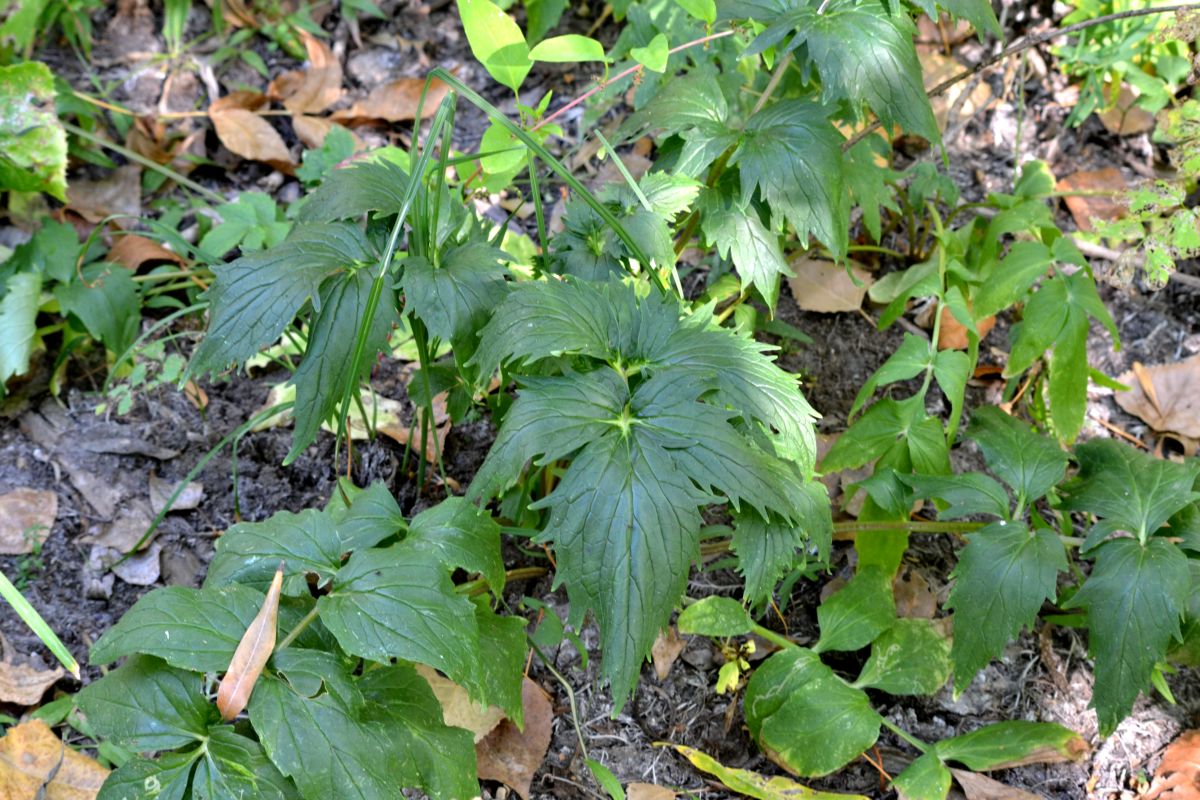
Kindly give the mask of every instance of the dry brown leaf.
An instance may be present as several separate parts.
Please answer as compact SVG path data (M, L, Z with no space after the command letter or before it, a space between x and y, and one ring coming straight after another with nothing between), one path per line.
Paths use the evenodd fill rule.
M794 299L802 310L826 313L852 311L860 308L864 297L873 280L863 268L854 262L850 262L854 277L859 280L857 286L845 266L826 260L806 256L792 263L794 274L788 281Z
M1122 409L1141 418L1157 432L1171 432L1193 439L1200 439L1200 355L1183 361L1147 367L1137 364L1134 370L1118 377L1121 382L1131 387L1130 391L1116 393L1115 399Z
M948 307L943 307L941 325L938 337L938 350L959 350L966 349L969 343L967 329L954 316ZM994 326L996 321L994 316L990 316L976 322L976 327L981 341L986 338Z
M1008 786L987 776L965 770L951 768L951 773L959 784L968 800L1039 800L1040 796L1024 790Z
M897 617L932 619L936 614L938 606L936 597L924 575L910 567L894 579L893 585Z
M420 422L424 412L424 408L418 407L411 426L400 422L398 415L388 422L380 421L377 428L378 432L388 437L402 446L408 446L411 440L413 447L420 451L428 462L432 464L437 462L439 453L443 453L450 428L450 422L446 406L447 394L441 393L433 397L432 402L434 414L433 424L427 432L424 447L417 441L421 434Z
M672 800L676 796L675 792L667 788L652 784L638 782L634 782L626 785L626 794L627 800Z
M0 741L0 798L7 800L94 800L110 772L94 760L65 746L44 721L31 720L9 728Z
M297 114L292 119L294 129L298 138L306 148L313 149L321 147L326 137L333 128L342 126L325 117L319 117ZM362 150L365 146L359 137L351 131L351 135L355 143L355 151Z
M208 398L206 392L197 384L193 380L189 379L183 388L183 394L197 409L202 411L206 409L208 404Z
M1116 106L1098 114L1101 122L1109 132L1123 136L1145 133L1155 129L1155 118L1153 114L1134 105L1138 98L1138 93L1127 85L1121 84Z
M122 215L112 222L120 228L130 227L141 214L141 168L136 165L125 165L110 172L105 178L93 181L73 178L68 187L68 208L90 223L97 224L110 215Z
M266 103L266 98L261 94L250 92L234 92L215 101L210 107L208 113L218 137L224 146L233 153L246 159L264 162L281 171L290 174L294 167L294 162L281 136L267 120L252 112Z
M20 706L33 706L40 702L47 689L67 673L60 667L50 670L39 670L30 665L13 663L4 638L0 634L0 644L4 644L4 655L0 663L0 702L10 703Z
M337 111L332 114L331 119L349 126L353 126L377 121L398 122L415 120L417 107L425 82L424 78L401 78L379 86L372 90L365 99L355 102L350 108ZM449 90L449 85L436 80L431 83L422 108L422 119L431 117Z
M117 238L106 259L111 262L119 264L135 272L143 265L149 263L174 263L182 266L185 262L182 257L155 241L139 235L127 234Z
M1107 167L1097 170L1077 172L1058 181L1057 190L1067 192L1114 192L1113 195L1099 195L1067 196L1063 198L1066 205L1078 227L1082 231L1093 231L1092 219L1107 221L1115 220L1123 216L1126 210L1125 206L1116 199L1115 193L1123 191L1127 188L1127 183L1121 171L1114 167Z
M168 481L158 477L155 473L151 472L148 479L150 506L155 515L160 514L180 484ZM188 482L170 507L172 511L192 510L198 507L204 495L204 489L203 484L196 482Z
M965 66L955 58L936 51L926 51L921 54L920 59L924 77L924 87L929 90L951 77L964 71ZM955 107L964 91L970 86L970 81L963 81L954 85L948 90L934 97L930 100L939 128L944 132L947 126L950 109ZM984 107L992 97L990 85L985 81L979 81L958 108L957 114L963 117L969 117Z
M501 781L527 800L534 775L543 762L550 744L553 716L553 707L545 691L529 678L525 678L522 690L524 730L520 730L511 720L504 720L483 740L476 745L478 778Z
M278 609L283 577L284 564L280 563L260 610L245 632L231 660L229 668L219 684L217 696L217 707L224 721L229 722L236 718L248 703L255 685L272 653L276 640Z
M267 92L269 99L281 102L287 109L297 114L322 112L335 103L342 94L343 71L340 63L325 43L306 31L301 31L300 35L304 41L308 56L308 68L283 73L270 82Z
M686 646L686 640L679 636L673 625L664 632L660 632L652 647L652 656L655 673L660 681L665 680L674 664Z
M0 496L0 555L16 555L31 553L36 545L40 547L49 535L57 515L58 501L57 495L52 491L18 488Z
M472 700L466 690L458 684L446 678L427 665L417 664L415 669L428 683L442 708L443 718L446 725L465 729L472 732L476 745L481 741L505 719L505 713L499 708L482 704Z
M1166 750L1149 788L1140 796L1138 800L1200 800L1200 730L1190 730L1182 733Z

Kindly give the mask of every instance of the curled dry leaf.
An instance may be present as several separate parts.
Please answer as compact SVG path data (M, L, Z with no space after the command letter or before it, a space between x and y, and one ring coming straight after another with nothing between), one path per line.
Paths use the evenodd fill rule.
M686 641L679 635L673 625L664 632L660 632L652 647L652 656L655 673L660 681L665 680L675 662L686 647Z
M175 491L179 488L179 484L168 481L158 477L155 473L151 472L148 479L150 506L155 515L159 514L167 505ZM203 484L196 482L188 482L183 488L179 495L171 505L170 510L174 511L191 510L198 507L204 495L204 489Z
M38 704L48 688L67 673L59 666L52 670L39 670L30 665L13 663L7 642L0 633L0 645L4 646L3 658L0 662L0 702L14 704L20 706L32 706Z
M511 720L504 720L485 738L476 744L478 778L500 781L528 800L533 777L543 762L550 744L552 730L553 708L550 699L542 688L526 677L522 689L524 730L519 729Z
M1138 800L1200 800L1200 730L1190 730L1182 733L1166 750L1149 788L1140 796Z
M90 223L97 224L111 215L122 215L112 222L120 228L129 228L141 214L141 168L136 165L125 165L112 171L100 180L73 179L68 186L68 208Z
M322 112L332 105L340 98L342 91L343 72L340 62L325 43L305 30L301 32L308 56L307 69L286 72L273 79L268 87L267 94L270 99L281 103L290 111L296 114L308 114Z
M477 745L506 717L501 709L473 701L465 689L458 684L446 678L427 665L417 664L415 669L427 682L442 707L443 719L446 725L465 729L472 732Z
M284 564L281 563L275 574L260 611L248 627L232 657L230 665L218 688L217 707L223 720L232 722L247 705L255 685L273 651L276 640L277 619L283 576Z
M1096 192L1101 194L1086 194L1065 196L1063 200L1080 230L1085 231L1093 231L1092 220L1113 221L1125 215L1126 206L1117 199L1117 193L1127 190L1127 183L1121 171L1114 167L1106 167L1098 170L1077 172L1058 181L1057 190L1065 192Z
M64 745L45 722L34 719L9 728L0 740L0 797L15 800L31 800L44 797L50 800L94 800L110 772L94 760Z
M1180 362L1146 367L1136 362L1133 370L1120 376L1119 381L1131 387L1128 392L1116 392L1115 399L1122 409L1141 418L1157 432L1171 432L1193 439L1200 439L1200 355Z
M145 264L171 263L182 265L186 262L179 254L173 252L154 240L136 234L127 234L117 238L107 257L108 261L119 264L135 272Z
M57 495L52 491L18 488L0 496L0 555L17 555L31 553L35 546L40 547L48 537L57 515L58 503Z
M353 126L378 121L395 122L410 121L416 118L417 108L426 80L422 78L401 78L377 87L370 92L367 97L354 103L350 108L334 112L331 117L335 121L349 126ZM449 90L449 85L436 80L431 83L421 110L422 119L431 117Z
M234 92L215 101L210 107L208 113L218 137L228 150L246 159L260 161L289 174L293 171L294 162L281 136L267 120L252 112L266 103L266 98L260 94L249 92Z
M968 800L1039 800L1040 796L1024 790L1009 786L987 776L966 770L951 768L951 773L959 784Z
M853 279L845 267L828 260L805 256L792 263L794 274L788 281L793 296L799 307L804 310L825 313L854 311L860 308L864 297L874 280L861 266L850 261Z

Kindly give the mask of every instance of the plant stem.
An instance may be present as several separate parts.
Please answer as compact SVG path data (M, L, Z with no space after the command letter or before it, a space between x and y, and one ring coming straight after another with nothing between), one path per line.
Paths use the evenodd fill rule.
M792 61L793 56L790 52L777 63L763 92L759 97L754 106L750 116L753 116L759 112L773 94L781 81L784 74Z
M763 626L757 624L753 624L752 629L753 633L768 641L777 645L784 649L795 649L799 647L796 643L784 636Z
M880 715L882 724L904 741L923 753L928 751L929 745L913 736L896 725L886 718Z
M287 648L317 617L319 612L318 607L315 605L295 626L276 647L276 652Z
M541 577L550 571L545 567L535 566L530 566L511 569L505 572L505 582ZM456 593L474 596L483 593L488 587L486 579L478 578L460 584L455 587Z
M990 523L963 521L910 520L893 522L881 521L854 521L836 522L833 526L835 532L848 533L875 532L888 531L902 528L911 533L947 533L954 534L976 532Z
M574 107L584 102L592 96L610 87L615 83L644 69L641 64L637 64L624 70L606 81L602 81L592 88L544 118L529 130L535 131L558 118ZM735 30L726 30L690 41L669 50L668 56L696 46L734 34Z
M905 260L909 260L909 255L903 253L894 249L881 246L869 245L854 245L847 248L849 252L867 252L878 253L891 256L898 259Z

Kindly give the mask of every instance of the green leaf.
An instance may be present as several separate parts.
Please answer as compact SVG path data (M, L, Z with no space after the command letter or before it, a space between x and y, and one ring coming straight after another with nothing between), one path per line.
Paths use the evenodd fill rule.
M901 344L861 387L855 398L850 411L851 418L874 393L878 386L909 380L933 368L935 356L931 340L911 333L905 333Z
M403 197L410 177L401 166L382 156L373 159L353 162L330 173L318 188L309 194L300 207L297 219L303 223L329 223L344 219L356 219L369 212L379 212L380 217L398 214L403 204Z
M56 94L53 75L47 65L34 61L0 67L0 104L6 111L0 119L0 189L21 192L45 192L66 203L66 180L67 146L66 135L55 111Z
M755 608L762 608L771 597L777 583L793 569L806 564L805 546L816 546L818 561L827 559L832 540L832 520L828 495L822 484L809 481L798 498L799 524L787 522L776 516L767 519L752 510L734 515L735 526L732 538L732 549L738 560L737 568L744 578L744 600Z
M216 210L221 219L201 240L199 246L201 250L218 259L238 246L245 252L272 247L284 240L291 229L291 223L285 220L279 208L271 197L261 192L242 192L236 201L218 206Z
M935 752L927 752L914 761L896 777L892 784L903 800L945 800L951 787L952 775L939 758Z
M993 479L981 473L970 472L947 476L909 475L899 474L897 478L912 489L917 497L938 499L948 502L949 506L938 513L939 519L959 519L978 514L986 514L1007 520L1009 513L1009 498L1004 488Z
M224 800L228 798L251 797L267 800L287 800L300 797L294 785L277 770L258 742L236 733L232 727L225 725L211 728L203 757L199 759L192 780L192 797L196 800Z
M818 791L797 783L783 776L768 776L747 770L727 767L703 752L686 746L672 744L672 748L682 755L696 768L713 776L731 791L759 800L866 800L864 796Z
M214 266L215 281L205 294L210 303L210 322L207 334L193 355L190 370L193 375L224 369L229 364L243 362L262 348L275 342L307 300L319 304L319 287L324 279L338 270L356 267L373 259L362 231L354 225L331 223L298 226L283 243L268 250L249 254L227 264Z
M598 41L590 37L577 34L566 34L545 39L528 51L528 58L533 61L564 63L598 61L607 63L609 60L605 54L603 45Z
M841 135L828 120L828 109L815 103L793 100L784 100L767 106L750 117L744 126L742 141L728 162L739 167L742 205L749 203L757 187L771 210L774 226L784 219L794 226L801 243L813 234L837 256L845 255L848 235L848 217L842 173Z
M334 578L330 593L317 600L321 621L329 628L346 652L377 661L399 658L427 664L446 673L451 679L460 682L471 673L471 659L476 656L477 633L474 609L467 597L455 593L447 569L411 544L403 543L388 548L363 550L355 552Z
M83 688L76 697L76 702L91 727L99 736L139 751L167 750L204 740L214 710L204 694L200 675L170 667L156 657L139 655L133 657L103 678Z
M690 15L710 25L716 21L717 15L717 10L714 0L676 0L674 1Z
M940 758L961 763L974 771L984 771L1050 760L1077 760L1089 750L1088 745L1079 734L1058 724L1029 721L1007 721L986 726L966 734L943 740L935 745L935 751Z
M916 467L917 471L928 474L946 474L950 473L948 449L940 421L924 415L923 395L918 394L901 401L886 397L873 405L841 435L822 461L822 471L833 472L848 468L856 468L881 457L890 452L902 452L905 457L903 465L888 465L898 469ZM897 446L903 446L903 451L896 451Z
M811 649L794 648L771 655L752 675L745 692L745 719L750 732L775 761L800 776L817 777L834 772L872 746L878 737L880 720L863 691L849 686L832 672Z
M479 242L470 242L443 252L438 267L423 257L405 258L402 282L406 300L417 317L425 323L431 333L447 341L461 339L479 330L506 293L504 255L500 250Z
M979 445L991 471L1012 488L1020 503L1027 504L1043 496L1064 477L1068 456L1053 440L1035 433L1028 424L1007 414L993 406L983 406L973 411L966 434Z
M619 781L608 767L595 760L588 758L585 763L595 780L612 800L626 800L626 795Z
M526 13L527 27L527 38L529 42L536 42L557 25L568 6L568 0L525 0L524 4Z
M630 57L643 66L654 72L663 73L666 69L669 56L669 44L666 36L659 32L645 47L634 47L630 49Z
M661 131L665 135L679 134L684 142L676 167L678 173L693 178L698 177L726 150L740 141L739 133L730 129L728 122L729 111L728 104L716 79L710 75L693 74L673 81L659 90L646 106L632 114L618 131L618 137L625 139L653 130Z
M322 424L334 418L347 383L358 382L367 376L376 354L386 347L388 336L397 319L395 306L387 301L379 305L373 317L360 375L351 375L356 333L363 323L374 278L367 270L359 269L338 274L326 280L321 289L320 310L311 326L303 359L290 380L297 388L292 412L295 422L291 447L283 463L290 464L315 439Z
M260 523L240 523L231 527L215 544L215 553L205 581L205 587L217 587L233 583L243 583L265 590L280 562L286 562L284 595L307 595L309 591L305 576L311 573L317 576L318 586L324 586L340 568L343 556L349 550L328 515L313 508L299 513L279 512Z
M875 155L890 156L890 143L878 136L869 136L853 146L843 161L843 172L845 183L857 206L862 209L864 225L874 241L879 242L882 234L882 217L880 209L885 208L895 213L899 213L892 186L887 182L893 178L893 172L889 167L878 165Z
M672 221L680 214L689 209L699 194L704 185L693 178L659 171L647 173L639 182L640 189L649 203L653 213L667 221Z
M938 6L955 17L967 20L981 34L988 33L999 38L1003 38L1003 32L996 17L990 0L936 0L914 0L914 2L934 20L938 19Z
M385 483L377 481L367 488L358 492L353 498L348 508L332 516L342 545L348 552L373 546L404 530L407 524L395 499Z
M479 572L497 595L504 587L505 573L500 551L500 525L489 515L462 497L451 497L422 512L412 519L405 541L417 550L431 554L437 561L449 568L460 567L470 572Z
M184 800L189 797L188 790L193 769L200 753L198 748L185 753L175 752L165 752L152 759L135 757L112 772L105 781L97 796L97 800L127 800L138 797L150 786L158 788L153 800Z
M522 33L514 20L496 5L488 0L456 0L464 30L473 54L495 80L516 92L532 67L529 49Z
M1138 695L1148 684L1156 664L1163 659L1172 640L1180 637L1180 618L1186 609L1191 585L1187 559L1177 547L1162 539L1152 539L1144 546L1134 539L1122 538L1107 542L1098 548L1095 564L1087 581L1064 607L1085 607L1088 613L1091 651L1095 660L1096 681L1092 704L1099 716L1101 736L1108 736L1130 711Z
M851 651L863 648L894 624L896 616L891 576L879 568L867 567L862 569L844 586L826 599L817 609L820 637L813 650L818 653L826 651Z
M91 664L107 664L125 656L141 653L158 657L175 667L198 672L222 672L227 668L241 638L261 607L264 599L263 593L236 583L218 588L196 589L178 586L163 588L145 595L131 608L90 649Z
M124 353L137 336L141 317L138 288L130 271L126 268L106 263L96 263L82 269L82 279L56 287L54 293L63 311L78 318L93 337L100 340L110 352Z
M754 205L741 205L734 198L716 190L705 190L700 199L700 225L706 239L716 246L722 258L731 259L738 272L743 290L752 285L758 290L772 314L778 299L781 278L792 274L779 242L779 236L764 225Z
M1092 548L1115 531L1127 531L1143 542L1160 529L1172 515L1200 498L1193 488L1200 471L1200 464L1193 462L1182 464L1156 458L1110 439L1100 439L1084 443L1075 448L1075 457L1079 464L1078 474L1064 486L1064 508L1073 511L1085 511L1100 517L1088 535L1084 549Z
M973 298L973 308L976 316L980 319L996 314L1018 302L1038 278L1044 275L1054 260L1051 250L1039 241L1018 241L1012 245L1007 255L991 269L986 279L977 289Z
M956 430L961 414L967 381L972 369L972 359L964 352L957 350L944 350L937 353L932 367L935 380L950 404L951 408L951 417L948 425L952 433Z
M710 596L684 608L677 620L677 627L680 633L717 637L728 637L749 634L753 628L753 623L745 607L736 600L718 596Z
M13 376L23 375L29 368L29 360L33 352L36 335L36 319L40 302L42 280L40 274L21 272L9 278L4 287L5 292L0 301L0 396L4 391L4 383Z
M895 695L933 695L946 683L951 671L950 642L932 620L916 618L901 618L872 642L870 655L854 685L863 688L873 688Z
M1032 626L1044 601L1055 599L1057 574L1067 568L1066 552L1053 531L1041 527L1032 533L1021 523L995 523L968 537L968 544L959 553L958 564L951 575L956 580L946 606L955 612L955 633L952 648L956 692L961 694L981 668L1000 655L1006 645L1027 625Z

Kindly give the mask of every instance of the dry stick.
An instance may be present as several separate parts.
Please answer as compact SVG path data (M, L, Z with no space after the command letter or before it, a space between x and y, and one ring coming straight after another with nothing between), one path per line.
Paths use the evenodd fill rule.
M591 89L571 101L543 119L531 128L531 131L535 131L558 118L574 107L582 103L595 94L610 87L615 83L644 69L640 63L625 70L608 80L599 83ZM728 30L696 39L669 50L667 54L671 55L702 44L731 35L736 31Z
M1061 28L1057 28L1028 37L985 59L980 63L948 78L926 92L929 97L938 96L954 85L1014 55L1057 38L1099 25L1124 19L1181 10L1200 10L1200 3L1186 3L1184 4L1137 9L1119 12L1095 18ZM848 149L882 126L880 122L876 120L843 144L843 149Z

